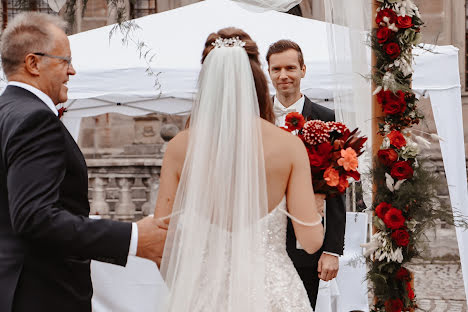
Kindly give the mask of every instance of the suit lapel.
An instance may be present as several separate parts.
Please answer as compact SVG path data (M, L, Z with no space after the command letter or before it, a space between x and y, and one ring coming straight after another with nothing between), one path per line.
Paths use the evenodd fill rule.
M320 117L314 108L314 106L312 102L305 96L304 106L302 111L302 115L307 119L305 120L311 120L320 119Z

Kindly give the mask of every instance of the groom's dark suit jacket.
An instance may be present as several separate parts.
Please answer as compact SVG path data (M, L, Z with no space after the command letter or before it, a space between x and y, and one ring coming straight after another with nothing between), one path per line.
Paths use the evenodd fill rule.
M326 203L326 232L322 248L314 254L310 255L303 250L296 248L296 238L291 220L288 218L287 235L287 251L303 281L310 298L313 306L315 306L319 282L317 267L320 256L325 251L341 255L343 255L345 226L346 222L346 210L343 196L331 198L327 198ZM335 120L334 111L312 102L306 96L302 114L308 120L314 120L331 121Z
M120 265L126 264L131 234L131 224L104 220L92 220L87 217L89 213L87 168L83 156L74 140L57 116L38 98L31 92L15 86L8 86L0 99L0 311L5 312L14 311L43 312L60 311L91 311L92 285L90 275L90 258Z

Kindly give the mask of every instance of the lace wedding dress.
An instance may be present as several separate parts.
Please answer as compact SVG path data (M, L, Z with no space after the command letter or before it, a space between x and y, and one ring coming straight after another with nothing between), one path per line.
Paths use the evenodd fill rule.
M271 308L270 312L313 312L304 286L292 262L287 253L286 248L287 217L285 213L286 209L286 197L284 197L280 204L261 220L265 235L266 265L266 294Z

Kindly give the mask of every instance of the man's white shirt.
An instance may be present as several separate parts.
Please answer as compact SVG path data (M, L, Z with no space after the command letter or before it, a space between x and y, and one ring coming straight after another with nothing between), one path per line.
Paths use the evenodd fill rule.
M303 94L300 99L290 106L289 107L285 107L284 105L280 103L277 97L275 95L274 100L273 107L276 118L275 120L275 124L280 127L284 127L285 125L285 119L288 113L295 112L302 113L303 108L304 107L305 99L304 95Z
M8 85L19 87L24 89L32 93L38 97L42 101L53 111L56 116L58 116L58 112L51 98L46 94L40 90L28 84L20 82L14 81L8 81ZM137 251L138 239L138 228L136 223L132 223L132 230L130 243L129 250L129 256L135 256Z

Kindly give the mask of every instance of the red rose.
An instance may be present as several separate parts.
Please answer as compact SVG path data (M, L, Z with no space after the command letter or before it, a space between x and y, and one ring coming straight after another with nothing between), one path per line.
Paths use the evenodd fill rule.
M302 129L305 123L305 120L302 114L296 112L292 112L288 114L287 115L285 119L285 124L287 128L293 131L296 130Z
M412 17L411 17L407 15L405 16L399 16L397 17L396 26L399 28L409 28L415 25L412 22Z
M383 48L385 52L391 59L395 59L398 58L401 52L401 50L398 44L394 42L391 42L384 45Z
M391 229L395 230L399 229L404 226L405 219L402 214L402 213L399 209L392 207L386 212L386 213L383 220L386 226Z
M398 246L402 246L404 247L408 245L409 243L409 234L406 230L402 229L401 229L393 232L391 235L393 239Z
M376 35L380 44L382 44L386 42L392 37L393 33L394 32L387 27L380 27L377 31Z
M403 113L406 109L405 93L400 90L395 93L391 91L387 90L387 91L382 90L377 94L377 98L378 102L382 105L382 108L385 113L390 115Z
M410 300L414 300L415 296L414 291L412 288L410 283L408 281L407 283L407 291L408 297Z
M379 150L377 154L380 161L380 162L386 166L390 166L398 159L398 155L396 151L395 150L390 148L391 149L387 149Z
M395 130L391 132L386 136L389 138L390 142L390 144L394 146L399 149L406 145L406 141L404 137L400 131Z
M385 308L387 312L401 312L403 308L403 303L401 299L397 298L398 299L391 299L386 301L385 304Z
M406 268L402 267L400 267L396 274L396 279L402 281L410 281L411 278L410 273Z
M378 25L383 22L384 22L384 17L387 17L388 19L388 23L391 24L395 23L397 19L397 16L395 12L391 9L387 8L388 9L383 9L378 12L377 14L376 21L377 25Z
M385 203L387 202L382 202L375 208L375 212L378 217L383 220L386 213L392 208L391 204Z
M412 177L413 177L414 171L410 164L406 161L397 161L393 166L391 170L390 175L394 178L399 180L408 179Z

